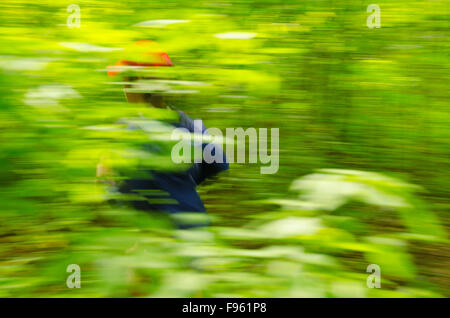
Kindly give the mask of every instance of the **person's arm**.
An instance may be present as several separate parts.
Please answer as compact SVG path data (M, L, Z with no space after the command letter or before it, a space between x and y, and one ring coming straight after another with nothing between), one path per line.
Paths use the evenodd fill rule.
M229 169L229 164L225 155L222 149L219 145L215 145L211 152L214 157L216 151L222 153L222 162L214 162L208 163L203 158L202 162L198 165L194 165L193 170L193 177L197 185L201 184L206 180L212 178L221 172ZM202 144L202 150L209 144L204 143L206 144Z
M217 161L209 162L205 161L205 158L202 158L202 162L193 166L190 170L192 176L197 185L214 176L221 172L229 169L229 164L225 153L220 145L214 144L211 149L211 154L214 158L217 157L223 159ZM187 128L191 132L195 132L194 127L194 121L183 112L179 112L181 125ZM206 128L203 123L201 129L203 135L208 135ZM208 143L202 143L202 153L203 155L206 146L212 144Z

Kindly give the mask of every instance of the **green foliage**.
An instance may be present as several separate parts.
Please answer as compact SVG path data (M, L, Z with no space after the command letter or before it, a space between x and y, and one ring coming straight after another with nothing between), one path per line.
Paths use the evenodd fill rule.
M218 2L166 1L97 1L93 2L9 0L0 3L0 207L0 297L129 297L133 296L278 297L420 297L449 296L447 231L450 190L448 175L450 148L448 72L448 6L446 1L380 1L382 28L369 30L366 25L368 1L222 1ZM125 104L122 76L107 77L107 66L123 58L122 49L141 39L154 39L166 50L176 67L166 68L134 69L135 73L160 80L142 84L142 91L164 91L170 103L195 118L202 117L207 127L280 127L280 171L274 175L260 175L259 164L232 164L230 172L200 190L214 225L204 230L174 231L171 219L108 204L107 186L96 182L96 165L102 156L110 158L112 168L132 174L137 166L159 169L180 169L169 159L172 142L166 125L176 118L173 112ZM66 288L67 265L80 264L82 289ZM368 264L381 266L382 289L369 289L366 285ZM67 6L73 3L81 6L81 28L67 27ZM135 123L140 114L153 120L141 131L129 131L118 119L127 118ZM160 148L158 155L139 150L149 140ZM163 19L180 21L168 25Z

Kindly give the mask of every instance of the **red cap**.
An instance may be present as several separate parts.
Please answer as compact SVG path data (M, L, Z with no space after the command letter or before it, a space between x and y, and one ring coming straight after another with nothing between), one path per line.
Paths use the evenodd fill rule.
M116 68L116 69L108 71L108 76L114 76L123 71L120 68L120 66L140 66L144 67L161 66L174 66L170 59L167 53L161 50L159 46L156 42L149 40L142 40L136 42L131 46L125 50L125 54L126 58L118 61L113 65L106 68Z

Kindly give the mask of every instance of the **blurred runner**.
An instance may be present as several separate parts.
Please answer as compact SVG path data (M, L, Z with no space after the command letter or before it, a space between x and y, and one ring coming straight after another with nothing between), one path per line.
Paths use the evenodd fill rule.
M194 163L187 171L173 172L151 170L147 171L152 177L135 177L126 179L117 186L117 190L123 194L130 194L143 193L143 200L134 200L130 201L133 207L138 210L167 212L171 214L186 212L206 213L205 207L196 190L196 186L220 172L228 169L229 165L221 147L214 145L211 154L218 153L223 155L222 163L214 162L209 164L203 160L199 163ZM158 45L152 41L138 41L133 46L131 58L117 62L115 67L110 68L108 76L117 76L120 72L120 66L131 66L146 67L163 66L168 67L173 65L167 54L159 49ZM151 107L168 108L178 112L179 120L173 127L184 128L194 133L194 121L183 112L172 108L166 104L163 94L159 93L136 92L128 89L132 87L134 82L145 79L141 77L134 77L126 76L125 81L125 93L128 103L144 103ZM113 174L103 158L97 166L97 177L111 183L107 178ZM177 227L182 229L208 225L204 222L176 222ZM129 124L127 129L141 129ZM206 129L202 123L202 134L206 133ZM207 144L202 144L203 151ZM140 117L140 121L147 119Z

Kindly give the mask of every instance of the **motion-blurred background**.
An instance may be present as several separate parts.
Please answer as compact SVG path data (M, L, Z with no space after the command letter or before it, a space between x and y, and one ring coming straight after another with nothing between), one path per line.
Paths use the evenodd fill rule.
M448 1L419 1L375 0L380 9L381 28L367 27L369 1L356 0L172 1L60 1L4 0L0 6L0 297L429 297L450 296L450 249L448 242L450 196L449 19ZM167 51L175 67L153 70L164 80L171 103L194 118L201 117L208 128L280 128L280 170L274 175L260 175L260 164L231 164L230 171L199 190L214 224L205 231L176 231L166 220L106 203L106 186L96 183L95 170L102 151L113 148L122 154L121 166L132 166L138 158L126 156L135 141L110 128L118 119L140 111L126 103L119 78L108 78L106 68L120 58L121 50L137 40L154 39ZM68 264L78 264L81 269L81 289L69 289L66 284ZM381 266L381 288L367 288L368 264ZM148 110L146 115L157 120L165 118L164 111ZM162 157L148 161L156 167L167 165ZM79 28L75 16L77 5L80 10Z

